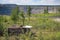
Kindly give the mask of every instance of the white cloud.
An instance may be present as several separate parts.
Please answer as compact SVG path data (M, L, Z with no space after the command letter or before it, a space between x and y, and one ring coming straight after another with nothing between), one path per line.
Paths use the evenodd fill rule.
M41 3L48 3L49 4L54 3L54 0L41 0Z
M30 0L21 0L19 4L19 1L18 4L22 5L20 4L27 5L46 5L44 4L49 5L54 5L59 4L54 1L56 0L34 0L36 1Z
M53 0L41 0L40 3L43 4L55 4L55 1Z
M2 3L6 4L4 3L9 4L14 4L25 5L46 5L44 4L48 5L51 4L49 5L58 4L60 3L56 2L54 1L56 0L4 0L0 3Z
M33 3L32 0L19 0L21 1L17 0L20 1L16 3L18 4L22 5L20 4L26 4L24 5L28 4L26 5Z

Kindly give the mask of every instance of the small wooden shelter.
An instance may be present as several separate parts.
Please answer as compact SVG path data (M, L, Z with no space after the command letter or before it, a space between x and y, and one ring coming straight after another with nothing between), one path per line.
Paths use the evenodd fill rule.
M30 32L31 26L24 26L18 27L15 25L13 26L8 28L8 34L11 35L17 35L22 33L23 34L29 32Z

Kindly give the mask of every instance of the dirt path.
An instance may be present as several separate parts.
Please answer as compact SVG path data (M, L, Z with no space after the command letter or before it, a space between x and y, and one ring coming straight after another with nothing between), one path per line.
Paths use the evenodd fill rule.
M53 18L54 21L59 22L60 22L60 18Z

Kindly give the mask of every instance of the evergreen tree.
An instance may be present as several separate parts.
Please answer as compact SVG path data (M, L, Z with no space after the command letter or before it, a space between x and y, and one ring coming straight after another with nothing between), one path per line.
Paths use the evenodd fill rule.
M32 7L28 6L28 11L27 12L29 20L30 21L31 12L31 8Z
M48 5L45 10L44 8L44 13L48 13Z
M24 25L25 19L24 13L25 12L21 11L20 10L19 17L22 18L22 25Z
M4 28L3 25L4 21L3 16L0 16L0 34L3 35Z
M58 10L59 14L60 12L60 7Z
M18 16L19 12L19 7L17 5L16 8L13 9L11 14L11 18L13 21L15 25L16 23L19 18Z

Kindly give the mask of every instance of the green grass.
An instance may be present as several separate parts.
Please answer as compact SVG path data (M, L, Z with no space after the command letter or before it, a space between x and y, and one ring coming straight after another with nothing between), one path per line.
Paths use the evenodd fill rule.
M48 14L39 14L35 15L37 14L32 14L32 16L39 17L40 16L41 17L45 17L56 16L60 16L60 13L56 14L58 13L50 13Z
M35 35L31 36L30 35L32 34L28 33L30 34L21 34L18 36L9 36L11 37L8 36L8 39L11 40L17 40L15 39L24 40L60 40L60 23L53 21L51 17L50 19L49 17L54 16L60 16L60 14L31 14L30 21L29 23L28 18L27 16L25 19L25 25L29 25L33 26L32 31L36 32L35 33ZM4 22L4 27L9 27L14 24L10 17L11 16L3 16L6 18L7 22ZM22 20L20 18L17 22L17 23L19 27L22 23ZM0 37L0 40L5 40L7 37L5 35L4 37Z

